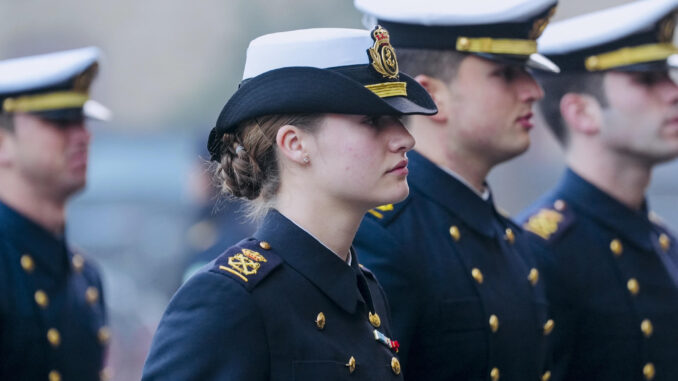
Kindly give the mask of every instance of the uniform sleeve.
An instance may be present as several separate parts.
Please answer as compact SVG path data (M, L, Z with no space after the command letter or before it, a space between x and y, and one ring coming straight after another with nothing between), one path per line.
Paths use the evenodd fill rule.
M172 299L160 322L152 343L143 371L142 381L171 380L181 381L240 380L269 380L269 355L263 321L251 295L240 285L230 278L210 272L202 272L193 277L183 285Z
M391 309L393 338L399 342L399 355L403 368L406 369L409 350L416 334L423 297L420 287L422 283L418 281L417 276L422 273L416 269L416 263L412 260L416 255L400 246L391 234L379 224L366 218L361 225L354 243L360 262L375 274L376 279L383 288L387 297L387 302Z

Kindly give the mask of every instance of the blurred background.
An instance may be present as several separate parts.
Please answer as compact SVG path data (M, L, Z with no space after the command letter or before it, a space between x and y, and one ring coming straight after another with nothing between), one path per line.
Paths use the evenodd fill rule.
M186 1L144 0L89 1L1 0L0 5L0 59L93 45L99 46L105 55L92 97L110 107L115 114L112 123L91 123L94 139L90 150L89 185L68 207L68 231L69 241L98 263L102 271L113 336L108 358L109 373L113 380L138 380L154 330L170 298L188 273L252 231L253 227L239 216L237 203L216 203L204 170L207 134L226 100L235 90L242 74L246 48L250 40L265 33L311 27L361 27L361 17L349 0L218 0ZM555 183L564 168L560 150L542 124L533 131L533 145L527 154L495 169L489 178L498 205L513 215ZM678 226L678 162L657 168L650 191L650 206L672 226ZM562 0L555 20L626 2L617 0Z

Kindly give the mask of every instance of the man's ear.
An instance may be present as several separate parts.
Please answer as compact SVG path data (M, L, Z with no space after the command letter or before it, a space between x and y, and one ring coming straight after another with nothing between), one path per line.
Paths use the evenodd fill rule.
M421 74L414 78L421 86L425 88L434 101L438 109L438 113L428 117L438 123L446 123L448 119L450 110L447 100L448 85L444 82L436 78Z
M305 138L309 135L294 125L286 125L279 128L276 135L276 144L282 155L283 155L291 161L302 165L306 164L308 160L308 156L307 147L305 147ZM305 163L304 157L307 158Z
M578 93L568 93L561 98L560 105L561 114L566 123L574 130L580 133L588 135L595 135L600 131L602 120L602 109L597 99L590 95Z

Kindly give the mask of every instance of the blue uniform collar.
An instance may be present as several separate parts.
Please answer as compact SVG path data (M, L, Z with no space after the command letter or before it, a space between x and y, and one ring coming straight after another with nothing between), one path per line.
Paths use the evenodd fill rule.
M358 301L364 301L359 292L357 276L360 272L357 258L353 250L351 265L343 261L329 249L276 210L271 210L264 219L263 223L254 235L258 240L268 242L278 255L289 265L314 284L333 301L343 309L350 313L356 313Z
M410 170L409 181L411 186L461 219L466 224L477 232L492 238L496 234L493 225L495 218L495 210L491 193L488 200L484 200L475 192L466 185L440 168L416 151L408 152Z
M632 210L578 175L572 169L568 168L562 178L556 189L568 203L576 205L577 209L591 218L621 234L623 238L646 250L653 250L652 235L655 226L648 218L647 202L644 202L640 211Z
M64 237L56 236L10 207L0 200L0 230L6 234L6 238L10 243L14 247L20 252L20 255L28 254L32 257L36 264L36 268L43 272L47 272L55 277L61 276L65 277L70 271L69 260L69 254Z

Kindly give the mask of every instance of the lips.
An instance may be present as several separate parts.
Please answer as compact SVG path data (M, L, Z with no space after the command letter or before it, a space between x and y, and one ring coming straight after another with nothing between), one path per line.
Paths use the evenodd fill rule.
M86 167L88 158L88 152L86 151L78 151L70 153L67 157L68 157L68 161L71 167L75 168Z
M408 171L407 167L408 161L407 159L404 159L399 162L386 173L408 174Z
M530 112L526 114L516 119L516 121L524 128L530 130L533 126L532 120L533 114L534 113Z

